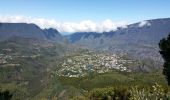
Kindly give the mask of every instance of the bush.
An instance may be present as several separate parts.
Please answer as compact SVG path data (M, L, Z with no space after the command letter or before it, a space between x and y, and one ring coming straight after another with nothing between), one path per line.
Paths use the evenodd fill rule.
M131 95L131 99L134 100L169 100L170 99L170 95L169 92L167 92L160 84L159 86L156 82L156 84L151 87L152 88L147 89L143 88L144 89L140 89L137 87L132 87L132 89L130 91Z
M90 100L129 100L130 96L130 94L126 88L119 88L109 87L107 88L101 88L95 89L91 91L89 96Z
M12 96L12 94L7 90L5 91L1 91L0 94L0 100L11 100Z
M160 41L159 45L160 49L160 53L162 56L164 60L164 66L163 64L164 69L163 70L163 74L165 75L168 82L168 85L170 85L170 33L169 35L165 40L165 38L161 40Z
M157 83L151 87L145 87L145 88L137 86L131 87L114 87L102 88L98 88L91 91L90 91L89 95L89 99L92 100L169 100L170 98L170 92L166 91L161 85L158 85Z

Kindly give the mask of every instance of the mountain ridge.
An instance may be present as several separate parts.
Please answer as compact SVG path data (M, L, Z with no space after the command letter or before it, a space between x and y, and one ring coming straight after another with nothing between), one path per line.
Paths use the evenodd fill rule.
M61 35L58 31L58 30L52 28L46 29L42 29L38 26L36 24L30 23L31 24L25 23L0 23L0 40L5 40L11 37L16 36L26 38L36 38L34 39L44 40L56 42L63 41L64 38Z
M147 20L132 24L131 24L124 28L118 28L116 31L104 32L100 34L101 33L91 32L82 32L73 34L67 37L72 44L75 45L85 48L96 50L106 50L112 52L125 52L137 58L149 58L153 59L157 61L162 61L162 59L159 53L159 49L158 44L161 39L167 37L170 32L170 18L163 18L159 19ZM75 40L75 37L77 41L72 41Z
M147 20L132 24L128 25L127 26L122 28L120 27L115 31L105 32L101 33L93 32L77 32L68 36L64 36L60 34L60 32L56 29L51 28L47 29L42 29L36 25L35 24L19 23L0 23L0 40L4 40L8 38L13 36L17 36L27 38L33 38L47 41L64 43L65 42L69 43L69 45L87 49L98 50L102 50L115 53L120 52L126 53L140 59L145 58L150 58L157 61L162 61L162 59L159 53L159 51L158 44L161 39L167 36L170 31L170 18L163 18L159 19L155 19ZM67 40L68 38L69 42Z
M99 33L97 32L78 32L74 33L69 36L69 38L72 42L72 35L74 38L75 34L81 34L81 38L82 37L83 37L82 35L84 35L84 37L93 36L93 34L95 39L96 36L94 34L97 34L98 36L98 37L103 36L103 35L107 37L107 36L112 37L114 35L122 35L126 33L130 34L131 32L135 33L133 32L138 30L134 30L133 28L138 28L139 32L135 32L138 33L140 32L141 34L142 30L142 29L146 29L143 31L147 31L148 28L152 28L153 25L166 24L168 24L168 26L165 27L167 27L165 31L167 31L167 29L169 33L170 28L169 30L170 27L169 24L170 22L170 18L159 18L161 19L156 19L146 20L139 22L127 25L128 26L124 28L122 27L118 27L118 29L114 31L106 32ZM143 22L148 22L146 23L144 23L143 27L142 25L140 28L139 24ZM162 34L166 34L163 36L166 37L168 33L167 32L163 32ZM149 23L151 25L145 25L146 24ZM158 28L159 30L159 26L155 26ZM144 33L145 33L147 32L142 32ZM153 29L152 30L153 32ZM88 33L88 36L87 35Z

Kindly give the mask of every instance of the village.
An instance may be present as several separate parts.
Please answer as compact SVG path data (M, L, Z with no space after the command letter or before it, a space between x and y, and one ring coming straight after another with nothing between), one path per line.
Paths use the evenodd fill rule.
M62 62L57 66L61 68L56 72L59 76L76 77L82 77L89 74L90 73L103 73L108 72L114 70L122 71L131 72L131 71L128 67L124 66L130 63L134 63L133 62L132 60L125 60L118 56L119 55L113 54L108 54L102 53L96 54L98 53L88 52L90 53L85 53L72 56L66 58L65 60L61 61Z

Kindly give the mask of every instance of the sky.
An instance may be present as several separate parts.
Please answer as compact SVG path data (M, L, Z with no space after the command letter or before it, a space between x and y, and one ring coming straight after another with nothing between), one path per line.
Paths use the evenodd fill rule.
M116 30L117 27L126 27L127 24L141 21L151 19L162 18L166 18L170 17L170 8L169 3L170 5L170 0L0 0L0 22L19 22L34 23L41 27L42 28L48 28L50 27L58 29L61 32L66 33L70 33L82 31L92 31L101 32L105 31Z

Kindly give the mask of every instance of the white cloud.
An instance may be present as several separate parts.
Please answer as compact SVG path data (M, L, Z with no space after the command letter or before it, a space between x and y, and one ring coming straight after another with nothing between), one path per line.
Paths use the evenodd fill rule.
M150 26L152 24L147 21L143 21L139 23L139 27L148 26Z
M112 20L108 19L107 19L103 21L98 23L96 22L94 22L90 20L85 20L77 23L73 22L64 22L58 21L54 19L37 18L28 17L24 16L0 16L0 22L18 23L32 23L36 24L40 27L44 29L45 28L54 28L60 31L61 32L73 33L74 32L106 32L114 30L116 30L118 26L119 27L126 28L128 23L123 21L119 22L113 22ZM146 24L145 22L144 24Z

